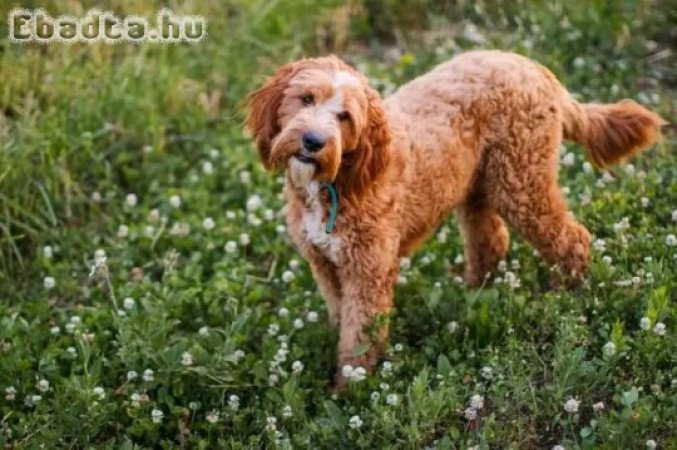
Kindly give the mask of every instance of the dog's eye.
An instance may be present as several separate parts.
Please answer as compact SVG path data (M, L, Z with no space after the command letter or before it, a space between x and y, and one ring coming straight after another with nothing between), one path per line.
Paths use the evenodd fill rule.
M309 106L313 104L314 104L315 99L313 94L306 94L300 97L301 101L304 106Z
M345 121L350 119L350 113L347 111L343 111L337 114L337 119L340 121Z

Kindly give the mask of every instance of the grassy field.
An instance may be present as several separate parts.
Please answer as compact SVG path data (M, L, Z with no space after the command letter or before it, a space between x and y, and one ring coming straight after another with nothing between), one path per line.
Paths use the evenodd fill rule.
M667 1L476 2L419 0L291 1L16 1L9 0L0 7L0 446L15 448L477 448L677 448L677 341L675 337L677 284L677 166L674 128L668 127L661 145L606 174L592 169L576 145L563 146L560 175L574 213L596 235L590 273L576 290L556 292L547 289L548 268L540 264L532 249L516 236L500 274L481 290L466 290L460 282L462 246L453 217L410 261L403 261L389 350L377 373L351 383L343 396L330 394L337 335L326 323L326 311L307 266L285 238L280 180L263 172L242 126L241 99L280 63L303 56L335 52L358 66L383 93L468 48L501 48L525 54L550 67L579 98L591 101L639 100L672 122L677 108L675 51L677 9ZM78 15L93 7L150 17L164 4L178 13L203 14L209 21L209 36L199 45L14 45L7 40L6 12L19 5Z

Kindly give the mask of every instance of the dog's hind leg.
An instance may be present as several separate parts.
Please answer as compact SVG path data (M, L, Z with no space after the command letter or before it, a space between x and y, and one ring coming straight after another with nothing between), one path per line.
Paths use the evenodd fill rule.
M515 124L514 129L522 132L488 150L484 184L490 203L509 224L535 247L545 261L560 268L565 281L573 281L582 275L588 268L590 234L584 226L578 223L569 212L567 204L557 183L558 151L561 140L561 125L544 123L539 127L530 128L522 124Z
M498 264L507 254L509 246L509 234L505 223L495 210L486 205L485 201L478 197L470 197L464 204L457 208L456 213L464 241L464 258L465 262L464 275L466 286L471 287L481 286L487 276L495 270Z

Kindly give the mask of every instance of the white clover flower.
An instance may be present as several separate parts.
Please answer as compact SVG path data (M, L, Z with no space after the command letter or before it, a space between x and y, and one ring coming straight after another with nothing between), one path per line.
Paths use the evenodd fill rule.
M401 259L400 257L400 267L402 270L406 270L410 268L411 266L411 259L406 257L402 257Z
M441 243L446 243L447 239L447 233L443 230L441 230L436 236L437 241Z
M247 246L250 244L251 240L249 234L245 233L241 233L239 237L240 244L243 246Z
M181 197L178 195L173 195L169 198L169 202L170 206L177 209L181 207L182 201Z
M215 226L215 222L213 218L209 217L207 217L203 220L202 224L203 228L208 231L212 230Z
M677 237L673 234L669 234L666 236L665 243L666 245L670 247L672 247L677 246Z
M630 175L631 176L635 174L635 166L632 164L627 164L624 169L625 169L626 174Z
M279 324L275 323L270 323L267 330L268 335L273 336L277 335L280 330L280 328Z
M245 353L244 351L240 349L236 349L233 354L236 363L241 359L245 357Z
M296 259L292 259L289 261L289 265L290 269L295 270L299 267L299 261Z
M654 327L654 332L659 336L663 336L667 333L666 326L663 322L657 322L655 326Z
M151 413L151 417L153 422L157 424L163 421L164 412L158 409L153 409Z
M15 387L13 386L9 386L5 388L5 399L9 401L14 401L16 397L17 391Z
M381 372L383 376L387 376L391 374L392 370L392 363L389 361L384 361L382 365L382 367Z
M298 318L294 320L293 325L295 329L302 329L304 326L305 325L302 319Z
M239 179L242 184L247 185L251 183L251 175L249 171L244 170L239 173Z
M43 256L48 259L51 259L53 256L53 247L48 245L43 247Z
M279 224L276 227L276 231L278 234L282 234L286 233L286 229L285 225Z
M281 413L282 417L286 418L290 418L293 417L293 411L291 406L289 405L285 405L283 408Z
M552 450L565 450L565 447L561 445L557 445L553 446Z
M278 311L278 315L281 317L285 318L288 317L289 313L289 312L288 308L284 307L281 307Z
M647 318L646 316L640 319L640 328L645 331L649 330L651 326L651 321L648 316Z
M395 343L394 350L395 352L399 352L403 351L403 345L401 343L397 343L396 345Z
M657 448L657 443L655 440L651 439L648 439L645 444L648 449L653 450Z
M605 407L604 403L600 401L601 402L594 403L592 406L594 412L600 412L604 410L605 408Z
M104 250L102 249L97 249L94 254L94 259L95 265L100 266L106 263L106 254Z
M182 357L181 364L185 366L189 366L193 365L194 361L192 354L188 352L183 352Z
M456 264L462 264L464 261L464 256L461 254L459 254L455 257L454 262Z
M292 363L292 371L297 374L302 372L304 367L304 365L301 361L297 360Z
M30 407L34 405L42 400L42 396L38 395L27 395L24 401L25 405Z
M70 357L74 357L73 358L77 356L77 350L75 347L71 346L69 346L66 350Z
M582 166L584 172L587 173L592 173L593 171L593 166L587 161L585 161Z
M44 379L40 379L36 384L36 388L41 392L46 392L49 390L50 384L48 380Z
M252 212L258 210L263 204L262 200L260 196L255 194L248 198L246 202L246 207L247 211Z
M99 397L99 399L104 399L105 397L105 391L103 387L97 386L98 387L94 387L92 391L93 394Z
M615 344L613 342L609 341L603 347L603 352L605 356L610 357L616 354L617 349Z
M561 161L562 165L568 167L572 167L575 163L575 154L572 152L567 152L562 156Z
M126 297L123 301L123 307L128 310L130 310L134 308L135 306L135 301L134 299L130 297Z
M76 324L71 322L70 322L65 325L66 332L71 333L71 335L74 331L76 327Z
M397 395L398 394L391 393L393 394L389 394L386 398L386 403L391 406L396 406L398 403L399 399Z
M144 236L148 238L152 238L155 232L155 228L151 225L147 225L146 227L145 225L143 232Z
M214 424L218 422L219 418L219 413L215 410L213 410L205 416L205 418L209 423Z
M370 396L371 401L374 403L378 402L380 398L380 392L376 391L374 391Z
M448 323L446 327L448 332L452 334L453 334L458 330L459 326L458 322L454 321L452 321Z
M276 417L272 416L268 416L266 420L266 429L271 432L275 431L276 429L276 425L277 421Z
M225 244L224 249L227 253L234 254L237 250L237 244L233 241L229 241Z
M217 159L220 155L220 150L216 148L211 148L213 149L210 149L208 154L211 159Z
M158 223L160 219L160 211L156 208L152 208L148 215L148 220L152 223Z
M593 242L593 246L592 244L594 250L600 252L605 252L606 250L606 242L602 239L597 239Z
M138 197L133 193L128 193L125 199L125 203L130 207L134 207L137 205L138 201Z
M356 366L352 371L350 375L350 380L356 382L360 382L365 380L366 378L367 373L365 368L361 366Z
M407 277L403 275L398 275L397 282L398 285L406 285L408 280L407 281Z
M319 317L318 313L315 311L310 311L307 313L306 320L309 322L313 323L318 321Z
M485 366L480 369L480 373L482 377L488 380L493 378L493 368L490 366Z
M275 216L275 214L273 210L271 209L266 209L263 214L264 219L268 221L270 221L274 220Z
M605 171L604 173L603 171L602 177L601 179L603 183L607 184L613 182L614 180L613 176L607 171Z
M484 398L481 394L475 394L470 397L470 407L474 409L479 410L483 408L484 404Z
M129 371L128 371L126 376L127 378L127 380L132 381L137 379L138 378L138 374L136 371L132 370L131 370Z
M154 371L151 369L145 369L142 376L143 380L147 382L151 382L154 381Z
M289 283L294 279L294 275L293 272L289 271L285 271L282 275L282 279L285 283Z
M199 336L204 337L208 335L209 333L209 327L205 326L202 326L198 331Z
M512 272L511 271L507 271L504 276L504 283L513 289L519 288L521 286L521 282L519 278Z
M603 256L602 260L605 264L610 265L611 265L613 260L612 259L610 256L606 255L604 256Z
M349 418L349 426L353 429L358 429L362 427L363 423L362 419L357 415L355 415Z
M121 239L127 238L129 234L129 229L127 225L122 224L122 225L119 226L117 233L117 237Z
M464 410L464 416L467 420L471 421L476 419L477 417L477 410L473 408L469 407Z
M568 413L575 413L579 410L580 403L579 401L573 398L569 398L564 404L564 410Z
M214 170L214 167L211 161L204 161L202 164L202 171L205 175L209 175L213 174Z
M650 202L648 198L646 197L641 197L640 202L642 206L642 207L647 208L650 204Z
M617 232L626 230L630 227L629 220L626 216L620 222L613 224L613 230Z
M43 282L44 288L49 290L54 288L56 283L54 278L50 276L48 276L44 278Z
M54 326L50 328L50 332L52 335L56 335L60 334L60 330L61 331L59 326Z
M353 371L353 367L350 365L344 365L341 370L342 376L346 378L350 378L352 375Z
M263 222L262 220L253 213L249 213L248 215L247 213L247 223L248 223L253 226L256 227L260 226Z
M91 200L95 203L101 203L103 199L102 198L101 194L97 191L96 191L91 194Z
M240 401L238 396L234 394L229 395L228 403L229 407L234 411L239 409Z

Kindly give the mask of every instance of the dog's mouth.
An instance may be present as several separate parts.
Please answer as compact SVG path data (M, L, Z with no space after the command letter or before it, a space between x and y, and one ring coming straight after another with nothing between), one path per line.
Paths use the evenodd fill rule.
M290 178L293 184L298 187L304 187L314 179L320 168L320 165L317 160L301 153L297 153L292 156L288 167Z
M292 155L295 159L305 164L308 164L313 165L317 168L319 167L319 163L315 159L297 152L296 154Z

